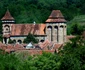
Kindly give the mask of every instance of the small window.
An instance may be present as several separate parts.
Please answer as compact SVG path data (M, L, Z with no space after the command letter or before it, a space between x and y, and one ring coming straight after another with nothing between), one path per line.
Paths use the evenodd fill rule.
M21 44L23 42L21 40L17 40L19 41L17 42Z
M48 26L47 28L52 29L52 26Z
M13 40L13 43L16 43L16 40Z
M61 25L60 28L63 28L63 25Z
M58 26L54 26L55 29L58 29Z
M6 32L7 31L10 29L6 28Z
M39 42L44 42L44 40L42 40Z

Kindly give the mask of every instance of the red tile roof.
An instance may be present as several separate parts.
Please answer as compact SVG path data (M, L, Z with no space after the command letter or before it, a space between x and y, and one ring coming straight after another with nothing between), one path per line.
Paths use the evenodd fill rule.
M44 24L34 24L36 25L32 24L13 24L12 27L11 36L20 35L28 35L28 33L31 33L35 35L45 35L44 30L44 29L46 25Z
M3 51L6 47L6 45L1 42L0 43L0 49L3 49Z
M70 35L66 37L68 38L66 39L71 39L76 37L77 36Z
M10 34L7 34L3 35L3 37L9 38L10 36Z
M44 50L47 50L50 43L48 40L46 40L42 43L39 43L40 48Z
M65 20L63 15L62 14L60 10L53 10L51 14L47 20L46 19L46 23L59 22L66 22L66 20Z
M25 49L23 45L21 44L15 44L14 47L15 50L21 50Z
M53 48L54 49L58 49L64 45L62 44L55 44Z
M44 50L51 50L54 49L52 50L58 49L63 46L63 44L59 44L51 42L50 42L47 40L46 39L43 43L39 43L39 47Z
M0 43L0 49L4 50L5 52L8 52L8 53L13 52L13 51L17 53L17 52L24 52L25 51L25 52L28 52L30 55L42 54L43 52L50 52L50 53L54 53L55 49L58 49L59 47L61 47L61 44L56 44L54 46L53 49L50 50L45 48L46 47L48 46L48 44L47 45L45 45L45 42L44 45L43 45L44 47L41 48L44 48L43 50L39 50L39 49L38 50L33 48L33 49L26 49L26 48L24 48L24 46L22 44L15 44L14 46L13 44L8 44L6 45L6 44L2 44L2 43ZM47 41L46 41L47 42ZM45 46L44 45L45 45Z
M1 20L14 20L14 19L11 15L9 11L10 10L7 10L4 16Z

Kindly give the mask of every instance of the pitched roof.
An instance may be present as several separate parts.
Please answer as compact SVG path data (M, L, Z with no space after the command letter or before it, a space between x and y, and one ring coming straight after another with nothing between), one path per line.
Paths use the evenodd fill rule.
M20 35L28 35L28 33L30 33L36 35L45 35L44 30L44 29L46 25L44 24L35 24L37 25L29 24L13 24L12 27L11 36Z
M10 10L7 10L4 16L1 20L14 20L14 19L11 15L9 11Z
M46 50L47 50L50 43L49 40L45 40L42 44L40 41L39 45L41 49Z
M77 36L69 35L68 34L67 39L71 39L76 37Z
M46 23L50 22L48 23L57 22L66 22L66 20L65 20L63 15L62 14L60 10L53 10L51 14L47 20L46 19Z
M53 48L54 49L58 49L64 45L62 44L55 44Z
M10 36L10 34L3 34L3 37L9 38Z

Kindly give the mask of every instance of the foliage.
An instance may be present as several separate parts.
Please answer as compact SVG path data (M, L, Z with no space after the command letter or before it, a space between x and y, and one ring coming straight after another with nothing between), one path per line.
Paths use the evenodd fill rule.
M33 36L30 32L27 37L24 39L24 43L28 43L33 42L34 43L38 43L38 41L34 36L34 34Z
M0 36L0 40L2 43L3 39L3 38L1 34Z
M31 57L31 56L26 54L26 53L19 55L20 56L13 54L8 54L3 52L5 51L0 50L0 70L85 70L85 41L81 38L83 37L77 37L73 39L68 43L64 46L63 50L59 50L61 51L57 54L58 53L53 54L49 53L44 53L41 55L39 55ZM33 23L33 21L36 21L36 23L45 22L45 21L48 17L50 14L52 10L57 9L61 10L61 11L65 17L67 21L68 21L74 18L73 17L85 14L85 0L1 0L0 3L0 18L2 18L7 9L8 8L15 19L17 23ZM72 26L68 28L71 30L71 34L69 30L68 32L69 34L80 35L82 31L82 27L75 22L74 22ZM30 34L30 35L26 36L28 37L23 41L26 43L32 42L36 42L36 40L34 36ZM0 21L0 35L2 32L2 25ZM76 21L78 20L80 21L78 16L78 19L76 19ZM27 55L26 58L25 56L24 58L25 54ZM83 17L82 22L84 19ZM14 42L9 42L12 43ZM1 38L2 40L2 37Z
M0 18L2 18L4 14L8 7L9 11L10 10L12 15L16 18L16 22L34 22L32 21L40 22L44 22L45 21L52 10L57 9L61 10L65 16L66 19L69 20L73 18L75 16L81 14L85 14L84 9L85 5L84 1L85 2L84 0L80 1L82 0L16 0L18 1L14 0L5 0L7 1L4 0L0 2L0 10L1 8Z
M19 70L20 68L19 64L20 66L20 62L17 57L16 58L14 54L6 54L8 53L1 54L0 52L0 70Z
M3 34L2 33L2 23L0 21L0 34ZM0 36L1 38L1 35Z
M15 43L14 42L13 40L9 39L8 43L11 44Z
M77 24L78 23L76 23L72 25L71 28L71 34L76 35L81 35L83 31L83 30L82 26Z
M50 14L52 10L57 10L55 9L60 10L61 10L61 11L65 17L67 21L71 20L72 19L76 16L83 15L85 14L85 9L84 11L85 7L85 1L83 0L8 0L4 1L6 0L1 0L0 3L0 11L1 9L0 14L0 19L3 17L7 9L9 9L10 12L15 19L17 23L33 23L35 21L36 23L40 23L45 22L48 17ZM2 33L2 24L0 21L0 33Z
M64 47L62 51L61 50L60 54L63 53L62 55L63 59L62 58L60 69L63 70L63 69L70 70L80 70L85 69L84 66L84 64L83 64L85 61L84 59L83 61L84 57L84 54L85 50L84 45L85 47L85 43L81 36L79 36L70 40L72 41L68 43L64 46ZM83 56L83 57L82 58L82 56Z
M69 24L68 23L67 33L73 35L82 35L82 34L84 30L84 24L83 26L76 22L75 23Z
M85 70L85 42L82 38L82 36L79 36L70 40L72 41L68 43L63 47L64 48L57 53L52 54L54 53L43 52L43 54L41 55L31 56L27 53L29 52L20 53L20 52L8 54L6 53L3 52L5 51L0 50L0 70Z

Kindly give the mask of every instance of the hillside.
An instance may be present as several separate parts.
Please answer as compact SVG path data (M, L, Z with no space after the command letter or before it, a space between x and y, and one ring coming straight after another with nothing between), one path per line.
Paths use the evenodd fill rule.
M67 21L71 20L76 16L80 15L84 15L85 13L85 0L0 0L0 19L3 17L7 9L9 9L10 12L15 19L16 21L16 23L33 23L34 20L36 23L41 23L45 22L45 21L48 17L50 14L52 10L57 10L55 9L60 10L61 10L61 11L65 17L65 18ZM0 25L0 32L2 31L1 28L1 22Z
M85 15L78 15L80 16L76 16L69 22L68 23L68 24L77 23L81 25L85 25Z
M9 9L11 13L16 20L16 22L22 23L20 22L24 23L27 22L31 22L36 21L37 23L41 22L45 22L45 21L48 17L52 10L57 9L61 10L61 11L67 20L71 20L73 17L81 14L85 14L84 7L85 9L84 5L85 7L85 0L80 1L82 0L1 0L0 3L0 11L1 9L0 14L0 18L2 18L5 13L7 9Z

